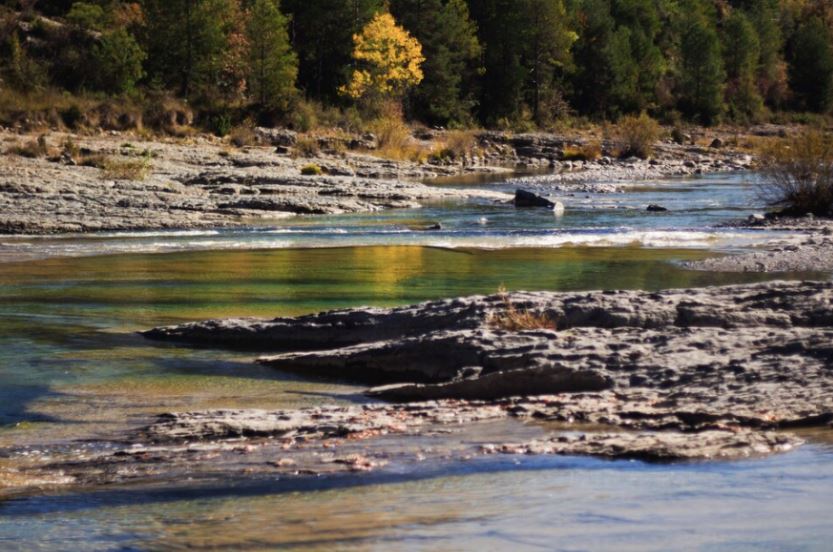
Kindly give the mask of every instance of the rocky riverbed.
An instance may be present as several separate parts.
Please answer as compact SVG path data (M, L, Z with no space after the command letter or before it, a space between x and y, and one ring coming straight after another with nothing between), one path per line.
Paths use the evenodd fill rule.
M833 282L776 283L660 292L518 293L435 301L408 307L340 310L296 318L215 320L147 331L148 338L271 353L259 362L312 377L327 377L385 385L367 390L371 398L388 400L353 406L325 406L295 410L220 410L163 414L136 430L97 441L3 451L0 467L5 494L69 486L175 481L184 477L209 481L230 477L303 477L386 470L401 471L425 462L460 462L493 455L563 454L662 461L750 457L788 451L803 442L791 432L804 427L830 428L833 415ZM545 323L541 329L503 329L506 313L522 313Z
M797 218L785 217L766 217L762 215L752 215L748 220L735 225L744 228L790 232L790 238L782 243L775 243L759 250L736 255L712 258L684 263L687 268L721 272L806 272L833 273L833 220L810 217Z
M599 181L615 192L612 182L750 169L753 160L748 155L729 149L659 144L652 160L603 158L587 162L562 160L565 148L577 141L551 135L514 135L486 132L476 137L478 155L434 159L421 163L389 160L374 156L373 142L361 139L337 144L321 137L314 153L302 154L298 136L289 131L258 129L255 146L238 147L209 136L148 140L121 133L81 136L54 132L39 136L0 131L5 155L0 156L0 234L40 234L109 231L212 228L245 225L301 214L333 214L417 207L429 201L478 197L502 202L512 198L483 189L425 186L424 179L470 172L506 172L515 167L547 168L553 172L548 192L580 192ZM442 133L430 133L417 143L428 149L442 141Z

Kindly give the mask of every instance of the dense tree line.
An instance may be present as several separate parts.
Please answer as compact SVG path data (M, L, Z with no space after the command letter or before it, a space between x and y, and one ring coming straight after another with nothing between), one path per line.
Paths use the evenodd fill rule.
M545 126L565 116L579 115L594 119L613 119L626 114L645 112L668 121L681 117L708 125L722 120L751 121L780 110L828 113L833 103L833 4L827 0L131 0L5 0L0 27L2 86L29 94L46 87L114 95L167 91L210 113L236 108L275 120L292 112L303 100L346 109L356 104L358 95L346 93L360 61L354 57L354 39L380 12L388 12L409 37L416 38L421 48L421 75L397 95L408 117L433 125Z

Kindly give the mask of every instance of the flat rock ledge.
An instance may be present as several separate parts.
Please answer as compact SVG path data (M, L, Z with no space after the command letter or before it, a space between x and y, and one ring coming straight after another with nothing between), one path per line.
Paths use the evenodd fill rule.
M760 215L753 215L749 220L734 224L734 226L751 229L764 229L791 232L791 239L786 243L779 243L750 252L741 254L686 262L684 266L691 269L724 272L812 273L833 274L833 220L829 219L808 217L798 218L776 218L768 219Z
M547 424L562 417L556 413L561 398L543 396L492 401L434 401L405 405L367 405L347 407L321 407L292 411L230 410L165 414L123 441L97 442L91 445L5 451L0 456L0 498L76 487L91 488L106 485L143 484L215 483L233 478L265 478L273 483L279 479L330 476L360 472L399 473L497 455L568 455L658 462L752 458L790 450L804 442L791 434L737 429L717 429L693 433L671 431L609 432L586 430L581 425Z
M613 391L626 397L624 409L644 402L640 397L649 396L661 414L678 417L681 428L695 429L678 414L696 411L715 419L731 419L742 426L767 427L830 419L833 412L833 282L775 282L762 284L655 292L623 291L579 293L536 292L474 297L429 302L414 306L388 309L366 308L333 311L295 318L215 320L149 330L144 336L152 339L273 352L258 361L282 370L384 386L370 389L368 394L379 399L402 402L441 399L493 400L509 396ZM499 327L507 312L530 312L558 328L508 331ZM590 405L588 415L598 407Z

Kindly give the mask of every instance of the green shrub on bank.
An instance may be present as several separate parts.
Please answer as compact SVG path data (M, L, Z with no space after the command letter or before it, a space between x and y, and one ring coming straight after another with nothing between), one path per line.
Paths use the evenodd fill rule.
M308 164L301 168L301 174L307 176L314 176L323 174L322 168L316 164Z

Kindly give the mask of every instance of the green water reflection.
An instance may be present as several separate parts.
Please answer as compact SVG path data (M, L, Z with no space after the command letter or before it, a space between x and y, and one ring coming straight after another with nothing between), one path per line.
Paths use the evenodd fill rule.
M170 321L222 316L295 314L363 304L392 305L442 297L494 292L499 286L529 290L654 289L758 281L772 276L751 274L721 274L687 271L675 266L668 261L702 258L710 253L690 250L626 248L569 248L551 249L453 250L413 246L352 247L348 248L224 251L50 259L36 262L0 265L0 308L7 312L71 316L83 316L85 322L104 317L120 326L138 327ZM0 322L3 330L21 329L20 319L5 317Z

